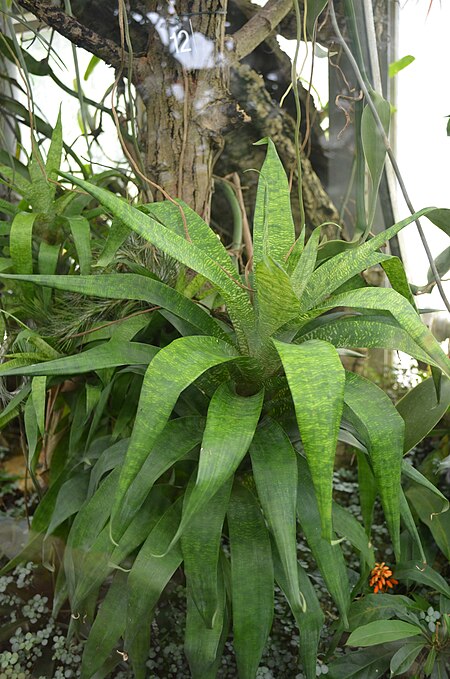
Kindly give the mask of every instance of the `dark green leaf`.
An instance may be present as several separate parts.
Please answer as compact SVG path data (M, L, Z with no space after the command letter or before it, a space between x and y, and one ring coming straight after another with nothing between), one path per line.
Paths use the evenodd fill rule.
M415 625L399 620L378 620L359 627L352 632L345 645L367 647L399 640L407 638L421 634L421 629Z

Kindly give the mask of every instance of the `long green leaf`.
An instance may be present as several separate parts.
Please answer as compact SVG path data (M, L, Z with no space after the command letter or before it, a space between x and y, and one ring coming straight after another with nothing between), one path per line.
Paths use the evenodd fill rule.
M315 267L317 258L317 251L322 227L318 226L312 233L304 249L301 254L298 262L291 275L291 285L298 299L302 299L301 298Z
M305 328L300 336L296 337L296 342L302 342L311 339L319 339L332 343L335 347L368 348L382 348L402 351L424 362L431 361L428 355L412 340L410 336L392 317L360 314L356 315L328 319L328 315L322 316L312 329Z
M237 282L232 280L218 263L186 239L168 230L148 215L144 214L115 195L90 183L65 173L60 173L65 177L87 191L130 228L170 256L203 275L217 287L226 301L231 318L244 346L249 340L253 341L254 330L253 311L246 293L239 286Z
M229 478L211 498L198 510L184 529L181 539L181 546L184 563L184 571L190 594L207 628L213 629L216 615L219 607L218 579L219 553L222 537L222 529L231 492L232 478ZM189 488L186 494L186 507L189 507Z
M187 604L184 651L188 661L192 679L216 679L218 667L228 628L228 617L226 607L224 577L220 568L218 580L218 608L212 628L208 628L198 610L190 591L189 585L187 585Z
M375 214L379 187L386 157L386 149L372 112L367 104L363 110L361 122L361 134L364 153L371 177L371 185L369 195L368 218L368 230L371 227ZM380 95L376 92L372 90L370 94L373 103L381 120L386 136L389 132L391 111L390 104Z
M450 362L438 343L425 324L423 324L415 311L403 296L392 289L382 288L367 288L356 290L331 297L325 304L325 308L346 307L385 311L390 313L401 327L409 334L412 339L433 361L446 375L450 377Z
M333 502L333 527L337 534L348 540L360 553L369 568L373 568L375 561L374 550L363 528L356 518L351 514L349 510Z
M406 673L410 668L419 654L426 645L426 639L415 641L409 643L405 643L392 657L390 664L391 677L397 676Z
M431 568L430 566L419 561L400 562L395 569L394 576L400 581L410 579L437 591L448 599L450 599L450 587L442 575Z
M33 274L32 239L33 226L37 216L37 213L20 212L15 216L11 225L10 236L10 256L13 262L14 270L17 274Z
M182 497L176 503L169 508L153 529L138 554L128 577L128 602L126 618L126 628L125 647L130 654L136 679L144 679L146 672L145 663L147 659L152 612L157 603L164 588L182 561L181 549L178 544L162 558L156 558L154 554L163 551L164 546L170 542L179 522Z
M240 679L254 679L271 628L273 615L274 579L270 538L259 506L253 494L237 481L234 486L228 512L228 523L230 538L231 560L231 588L233 616L233 641Z
M265 253L280 263L284 262L287 255L295 240L295 230L292 215L289 184L282 164L277 153L275 146L270 139L265 138L256 143L256 145L267 144L267 151L265 160L261 169L261 176L258 185L255 208L253 233L254 253L254 261L255 265L262 261Z
M189 453L202 439L205 419L197 416L187 416L168 421L163 430L156 440L150 453L144 462L140 472L134 479L130 485L126 500L121 507L116 523L121 526L121 531L129 525L134 516L138 515L141 506L156 480L179 460Z
M387 395L377 386L359 375L347 372L344 398L346 405L350 410L360 434L369 451L370 458L395 552L398 560L400 553L400 518L399 497L401 486L401 467L403 451L404 423Z
M254 435L260 415L265 392L261 391L253 396L245 397L238 395L230 384L225 383L218 387L211 400L208 410L206 425L201 448L196 482L183 508L182 520L173 540L178 540L192 518L219 490L223 485L235 472L248 450Z
M428 378L409 391L404 397L397 402L396 407L398 411L405 423L404 453L406 453L419 443L433 428L441 419L448 409L450 405L450 380L443 376L441 381L440 396L439 401L437 398L435 385L432 377ZM426 402L427 407L423 408Z
M434 208L426 208L410 216L387 229L357 248L351 248L331 258L322 264L311 276L302 299L302 307L305 311L318 304L341 285L358 273L377 263L377 257L374 258L374 253L385 243L398 233L403 228L421 216L429 212ZM379 262L385 257L380 252Z
M278 424L267 418L256 431L250 450L253 471L259 499L266 519L275 541L285 573L289 589L289 599L294 611L305 611L305 599L299 588L299 583L297 570L296 537L297 456L286 434Z
M429 528L437 545L449 561L450 559L450 519L448 513L442 513L442 503L436 495L423 487L415 486L407 489L406 496L413 506L419 516L420 520Z
M102 666L114 649L125 628L125 618L123 614L127 604L127 576L121 572L115 574L113 582L100 606L84 647L81 666L81 679L90 679Z
M78 257L78 261L81 275L89 275L90 271L92 258L90 242L91 236L90 225L87 219L82 216L72 216L67 217Z
M314 485L321 518L322 533L325 538L331 540L332 526L331 516L332 510L332 485L334 460L342 412L345 380L345 373L336 350L331 344L318 340L311 340L300 345L290 345L279 342L274 342L282 361L294 403L297 421Z
M289 589L285 575L275 546L274 546L273 553L276 581L283 591L287 599L291 609L295 610L295 616L300 638L300 657L303 665L303 669L307 679L315 679L316 675L317 658L320 635L324 622L324 616L314 588L307 574L302 567L298 563L298 571L299 585L301 590L304 595L306 603L306 610L302 611L295 608L291 603Z
M66 357L27 366L12 368L8 370L7 362L1 375L72 375L125 365L148 365L157 353L158 349L150 345L133 342L114 342L110 341L81 353Z
M273 260L267 256L255 266L255 278L257 290L257 310L258 336L262 341L274 334L276 330L297 316L299 312L299 303L294 293L288 274Z
M145 276L134 274L101 274L101 278L94 276L43 276L17 277L18 280L30 281L38 285L47 286L56 289L79 293L85 295L110 299L139 300L161 307L186 320L195 327L199 333L208 334L226 339L227 335L223 332L218 324L200 307L169 286ZM14 278L11 274L7 278Z
M157 438L163 429L181 392L211 367L237 359L238 355L229 344L210 337L194 336L175 340L156 355L145 374L135 423L127 455L121 471L118 493L115 500L112 518L112 535L117 539L121 534L123 529L118 520L122 504L131 484L139 473ZM171 375L171 380L166 379Z
M350 596L346 566L341 549L338 544L332 544L321 536L320 523L320 518L311 477L306 460L302 456L297 456L298 474L297 515L308 544L327 587L336 604L342 618L345 628L348 624L347 615L350 604Z
M359 628L352 632L345 645L366 647L400 640L421 634L421 628L406 622L398 620L381 620L369 623Z

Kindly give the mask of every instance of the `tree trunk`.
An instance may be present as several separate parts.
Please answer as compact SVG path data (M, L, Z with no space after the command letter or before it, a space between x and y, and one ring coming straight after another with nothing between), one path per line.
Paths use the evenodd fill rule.
M173 20L169 13L151 12L147 55L140 60L141 66L134 79L143 103L143 125L141 129L141 142L146 174L172 196L180 197L207 220L209 219L212 190L212 173L215 160L223 146L223 132L237 113L228 95L229 77L229 65L225 51L225 19L228 0L220 0L215 4L215 13L210 12L208 0L195 0L189 3L189 14Z

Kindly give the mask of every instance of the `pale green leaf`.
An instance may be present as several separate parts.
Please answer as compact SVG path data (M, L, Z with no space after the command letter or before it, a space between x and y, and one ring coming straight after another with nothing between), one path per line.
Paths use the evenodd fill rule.
M432 376L426 379L411 390L397 402L396 407L398 411L405 423L404 453L406 453L421 441L433 428L439 422L450 406L450 380L443 376L441 381L440 400L437 399L436 390ZM424 409L424 403L428 405Z
M90 240L91 238L90 225L87 219L82 216L72 216L66 218L69 224L77 253L80 272L80 274L85 276L90 273L91 262L92 258Z
M373 222L377 202L378 192L386 156L386 148L372 112L367 104L363 111L361 121L361 135L363 148L371 179L371 185L369 193L368 218L368 228L370 228ZM391 112L390 104L380 95L376 92L372 90L370 96L382 123L386 136L389 136L389 132Z

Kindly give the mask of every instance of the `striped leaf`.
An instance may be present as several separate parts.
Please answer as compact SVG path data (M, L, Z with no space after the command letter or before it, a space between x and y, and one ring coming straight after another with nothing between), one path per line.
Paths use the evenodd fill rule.
M81 275L89 275L90 271L92 258L90 241L91 237L90 225L87 219L82 216L72 216L66 218L69 224L78 257L78 262Z
M14 218L11 225L10 236L10 256L12 260L14 271L18 274L33 274L32 242L33 226L38 215L36 213L20 212Z
M399 500L401 488L401 468L403 452L404 423L387 395L377 386L359 375L347 372L344 397L346 405L351 412L356 427L369 452L370 461L377 484L397 560L400 558L400 511Z
M311 477L306 460L301 456L297 456L298 474L297 513L299 522L311 551L324 580L328 590L335 602L341 616L345 628L348 624L347 616L350 603L350 594L346 566L342 552L338 544L332 544L321 536L319 512Z
M183 508L182 520L173 541L179 539L194 515L213 497L235 472L248 450L254 435L260 415L265 392L261 391L253 396L245 397L238 395L230 384L225 383L218 387L211 400L208 410L206 424L201 446L197 476L195 484Z
M345 375L341 362L336 350L331 344L318 340L311 340L299 345L290 345L279 342L274 342L281 358L293 399L297 421L315 489L321 518L322 534L326 539L331 540L332 526L331 516L332 512L332 485L334 460L343 406Z
M184 650L188 661L192 679L216 679L219 665L228 630L228 615L226 607L226 596L224 579L221 567L218 572L218 604L213 626L208 628L199 612L190 591L189 583L187 586L187 605Z
M127 604L127 576L121 572L117 572L105 597L100 606L84 647L81 666L81 679L91 679L108 658L114 649L125 628L125 619L123 612Z
M405 298L394 290L385 288L366 288L330 297L325 304L323 308L348 307L384 311L390 313L401 327L408 333L411 338L442 371L445 375L450 376L450 361L434 337Z
M373 314L373 315L360 314L356 315L333 318L329 315L321 316L315 324L309 324L296 339L298 343L312 339L319 339L332 343L335 347L364 348L382 348L402 351L419 360L425 362L430 361L430 357L412 340L410 336L392 317Z
M292 215L289 184L282 164L277 153L275 146L270 139L265 138L256 143L256 145L267 144L267 150L266 157L261 169L261 175L258 185L255 208L253 231L254 261L255 265L262 261L266 254L279 263L283 263L295 240L295 230Z
M207 628L213 629L219 606L218 576L219 560L219 553L222 537L222 529L230 497L232 482L230 477L211 498L197 511L184 529L181 540L181 546L184 563L184 570L189 594L193 601ZM186 491L185 503L186 509L189 505L190 493L195 486Z
M274 578L270 538L259 506L253 494L239 482L235 482L228 511L228 521L231 555L231 592L233 616L233 642L240 679L254 679L272 624L274 600Z
M170 542L179 522L182 497L165 512L165 513L150 533L138 554L128 577L128 602L126 614L126 624L125 647L131 658L135 679L144 679L146 675L146 664L150 634L150 627L153 611L166 585L182 561L181 549L178 544L162 558L154 557L154 553L161 553L166 545Z
M181 392L211 367L234 360L239 356L229 344L210 337L195 336L178 339L159 351L151 363L145 374L135 422L127 455L121 471L118 492L115 499L112 518L112 536L117 540L123 532L123 527L118 520L120 511L126 511L127 493L132 483L141 470L143 465L165 425Z
M191 242L181 236L168 230L152 218L133 207L117 196L106 190L80 179L64 173L59 173L88 192L130 228L164 252L183 264L203 275L219 290L226 302L229 312L244 348L248 341L253 341L254 335L253 311L246 292L238 286L239 281L233 280L213 258L207 255Z
M410 216L387 229L357 248L351 248L332 257L321 265L311 276L302 299L302 309L307 310L323 301L326 297L348 280L365 269L376 264L378 255L380 256L379 262L386 258L384 254L378 253L374 257L374 253L403 228L431 210L433 208L426 208Z
M250 451L253 472L259 499L267 522L275 541L287 581L290 605L295 614L305 610L305 599L299 588L297 568L296 511L297 489L297 469L296 454L284 430L274 421L266 419L256 431Z
M300 647L299 651L306 679L315 679L316 675L317 658L320 635L324 622L324 616L313 585L304 569L298 563L298 575L300 588L305 597L306 605L306 611L296 610L295 617L299 632L300 642ZM289 590L284 572L275 545L273 551L275 571L275 577L278 584L283 591L291 607Z
M139 300L152 305L157 305L188 321L201 334L208 334L226 339L227 335L223 332L217 323L200 307L169 286L148 277L135 274L102 274L100 279L96 276L66 276L62 275L50 276L18 276L8 275L8 278L27 281L60 290L79 293L85 295L110 299Z
M291 275L291 284L297 298L301 300L304 291L316 265L317 255L317 251L321 233L321 226L318 226L312 233L306 245L301 254L298 262Z

